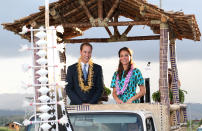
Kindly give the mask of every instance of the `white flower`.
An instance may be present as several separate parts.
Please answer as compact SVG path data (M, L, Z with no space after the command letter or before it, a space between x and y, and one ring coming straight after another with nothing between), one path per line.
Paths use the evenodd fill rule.
M45 40L41 40L43 39L39 40L36 42L37 45L42 46L47 45L49 43Z
M52 117L50 114L46 113L41 113L43 114L39 115L40 118L44 120L47 120Z
M40 101L45 103L46 102L51 99L50 98L50 97L47 96L47 95L43 95L38 98Z
M44 87L42 87L39 89L38 90L40 93L44 95L48 93L50 90L49 88L42 86Z
M44 105L40 107L39 106L39 110L42 112L47 112L52 108L48 107L50 106Z
M41 69L36 72L36 73L40 75L40 76L44 76L48 74L48 70L44 69Z
M48 78L46 76L42 76L38 79L41 83L42 84L46 84L48 82Z
M62 33L63 34L64 33L64 29L62 25L60 25L56 27L56 31Z
M45 123L41 125L41 127L44 131L48 131L51 127L52 126L47 123Z
M57 44L56 49L62 53L64 52L65 44L63 43L59 44Z
M43 58L41 58L37 60L37 63L41 65L43 65L47 64L47 59Z
M63 117L59 119L59 123L62 125L64 125L68 123L68 120L66 115L63 116Z
M18 33L20 34L24 34L28 32L28 28L25 26L23 26L22 31Z
M46 37L46 33L44 31L44 27L42 25L39 29L41 30L35 34L35 36L41 39Z
M26 127L28 125L32 123L28 120L26 118L23 122L23 123Z
M36 54L41 57L45 57L47 54L48 53L44 50L39 50Z

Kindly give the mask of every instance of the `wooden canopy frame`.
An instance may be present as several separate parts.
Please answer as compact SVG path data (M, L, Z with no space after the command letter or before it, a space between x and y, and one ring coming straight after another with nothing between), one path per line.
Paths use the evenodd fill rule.
M94 42L118 42L123 41L146 40L155 40L160 39L160 71L159 86L161 97L161 103L167 105L168 109L167 112L169 115L169 109L170 105L167 73L168 65L168 55L168 46L170 46L170 51L171 67L173 71L173 81L172 85L174 98L174 103L179 103L179 94L177 85L178 79L177 67L175 55L175 40L177 39L182 40L183 38L192 40L196 41L200 41L201 32L200 32L194 15L186 15L182 12L166 12L154 5L148 3L144 0L57 0L59 1L50 4L50 26L63 25L65 31L64 34L57 34L61 38L60 42L71 43ZM42 5L39 12L15 21L14 23L6 23L2 24L4 27L6 29L14 32L26 39L30 40L30 34L28 33L24 35L20 34L21 28L25 25L29 27L37 28L45 23L45 9ZM110 38L96 38L74 39L70 39L77 36L81 36L84 33L82 32L92 27L104 27ZM144 25L149 26L155 35L145 36L135 36L129 37L127 35L135 25ZM118 26L127 26L126 30L121 34L118 29ZM131 19L131 21L119 21L119 15ZM65 52L64 54L60 54L62 62L66 62ZM65 79L66 70L62 70L62 78ZM109 31L109 26L113 26L113 32Z

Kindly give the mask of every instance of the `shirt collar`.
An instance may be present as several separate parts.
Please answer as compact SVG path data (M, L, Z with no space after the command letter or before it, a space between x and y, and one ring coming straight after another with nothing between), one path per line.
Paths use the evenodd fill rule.
M84 68L84 63L82 62L81 61L82 69ZM90 64L86 63L86 67L88 70L89 65Z

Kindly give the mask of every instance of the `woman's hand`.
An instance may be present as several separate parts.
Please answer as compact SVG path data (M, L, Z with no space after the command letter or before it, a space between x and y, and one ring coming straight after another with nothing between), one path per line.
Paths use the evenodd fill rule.
M114 100L117 102L115 103L119 104L123 104L123 101L118 98Z
M123 102L123 101L119 99L116 93L116 88L114 86L113 91L113 95L112 93L114 100L115 100L117 104L122 104Z
M131 104L133 100L129 99L126 103L127 104Z

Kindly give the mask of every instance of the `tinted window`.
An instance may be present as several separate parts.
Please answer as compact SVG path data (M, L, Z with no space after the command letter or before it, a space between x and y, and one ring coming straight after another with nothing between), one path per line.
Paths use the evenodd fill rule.
M70 114L70 119L73 127L75 131L143 131L143 126L141 117L137 114L119 113L90 113L86 114L84 113L80 114L76 113L78 114Z
M147 118L146 121L146 125L147 131L155 131L153 119L150 117L151 118Z

